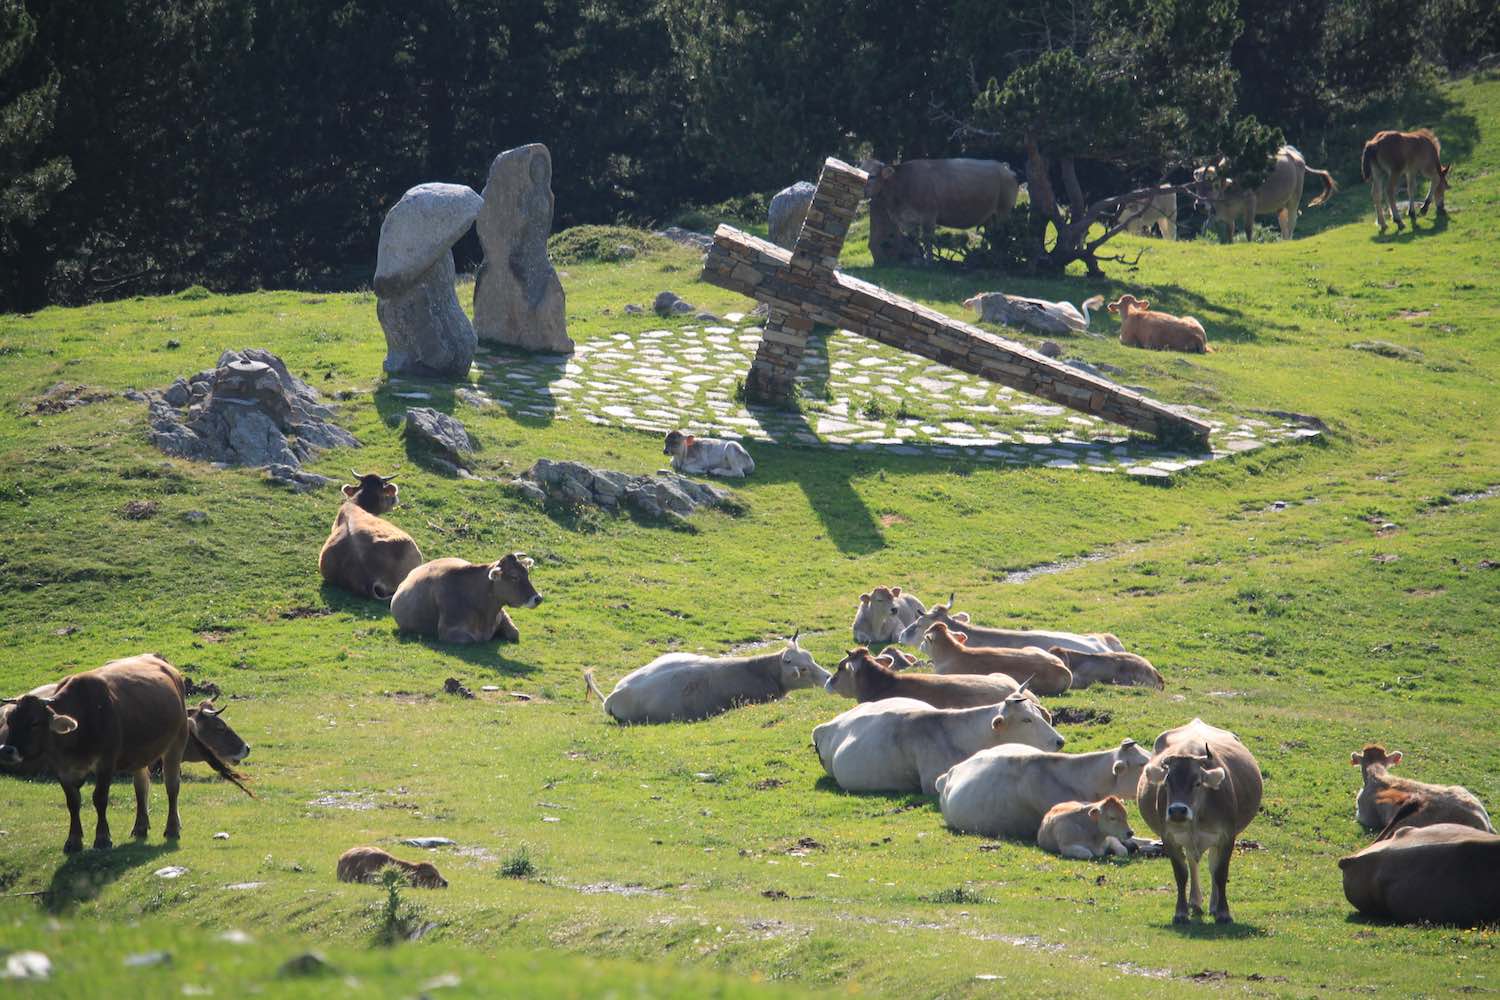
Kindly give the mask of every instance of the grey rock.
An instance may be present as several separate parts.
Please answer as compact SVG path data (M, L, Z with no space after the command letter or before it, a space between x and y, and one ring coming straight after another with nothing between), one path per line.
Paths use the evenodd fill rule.
M671 226L653 234L680 245L692 247L701 250L706 250L714 244L713 236L675 226Z
M1060 357L1063 353L1063 349L1057 342L1050 340L1042 342L1039 348L1039 352L1046 357L1055 359Z
M334 483L332 479L321 475L305 471L292 465L280 464L273 464L267 467L267 478L278 484L288 486L295 492L307 492Z
M286 978L328 975L336 973L337 969L318 951L309 951L293 957L284 962L277 971L278 977Z
M140 391L135 389L128 389L123 393L123 397L128 400L138 402L148 401L148 397Z
M718 324L722 322L719 317L709 312L704 311L697 314L695 318L701 322L713 324Z
M485 258L476 278L474 297L474 325L478 337L484 341L536 351L571 353L575 346L566 333L565 298L561 282L548 257L546 244L552 228L554 200L551 188L552 166L549 150L538 142L503 152L493 161L483 193L483 207L478 216L477 227Z
M635 258L637 254L636 248L628 244L620 244L616 246L615 255L617 260L629 260Z
M461 422L453 417L431 408L422 407L407 409L404 433L408 440L414 440L429 447L436 455L457 465L461 463L464 455L471 453L475 450L474 442Z
M659 315L665 317L693 312L695 307L685 301L671 291L662 291L656 296L653 303L653 309Z
M172 953L160 950L127 955L122 962L127 967L138 968L168 965L172 964Z
M649 519L684 517L702 506L734 506L733 494L723 488L699 482L668 472L659 472L654 476L635 476L611 470L595 469L577 462L556 462L542 458L516 481L516 489L539 503L551 499L571 505L588 504L613 512L625 508Z
M788 250L793 249L816 189L814 184L804 181L799 181L779 192L771 200L768 213L769 233L772 242Z
M458 400L470 406L481 409L495 405L493 400L486 396L480 391L468 388L459 388L455 394Z
M402 843L410 846L427 849L443 846L453 846L457 843L449 838L438 836L420 836L403 839ZM457 679L449 678L455 681Z
M637 315L644 314L645 310L643 307L637 304L627 304L624 308L624 312L629 315Z
M187 405L192 395L188 382L183 378L179 377L163 393L163 400L172 406L179 407Z
M546 491L536 483L523 479L516 479L512 484L513 488L525 498L537 504L545 504L547 497Z

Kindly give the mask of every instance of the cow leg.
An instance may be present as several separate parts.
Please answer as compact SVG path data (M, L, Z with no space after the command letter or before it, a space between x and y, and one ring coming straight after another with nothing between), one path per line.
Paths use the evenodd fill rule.
M137 839L145 838L148 834L149 828L148 800L150 785L149 768L143 768L133 774L133 782L136 808L134 825L130 837Z
M1108 853L1117 857L1126 857L1130 853L1128 848L1118 839L1112 836L1107 836L1105 843L1105 848Z
M165 838L173 840L180 838L180 818L178 810L178 803L182 757L184 753L186 740L182 745L168 751L163 760L163 776L167 794L168 806L168 815L164 831Z
M1193 917L1201 917L1203 913L1202 903L1203 899L1200 886L1199 872L1201 859L1201 854L1195 853L1187 859L1191 876L1191 883L1189 903Z
M1281 234L1283 240L1290 240L1294 231L1295 219L1290 208L1283 208L1278 213L1278 221Z
M1372 171L1372 177L1370 183L1370 190L1373 203L1376 211L1378 231L1383 234L1387 225L1385 215L1385 209L1381 195L1381 180L1378 171Z
M1417 215L1417 208L1415 200L1415 195L1420 174L1414 171L1408 170L1406 174L1406 181L1408 197L1408 217L1414 225ZM1424 215L1427 207L1423 205Z
M1231 839L1217 850L1211 865L1212 881L1211 905L1210 910L1217 923L1231 923L1232 919L1227 901L1227 884L1230 862L1233 852L1233 840Z
M493 638L503 641L512 642L519 642L520 638L519 632L504 608L501 608L497 617L495 630L492 634Z
M1187 863L1182 848L1175 845L1166 844L1167 854L1172 864L1177 890L1177 900L1173 918L1173 924L1183 924L1189 922L1189 913L1186 889L1189 876Z
M101 761L98 766L92 799L96 812L96 830L93 845L94 850L107 849L113 847L107 820L107 812L111 780L115 769L112 761Z
M440 617L437 632L438 640L448 643L465 644L485 641L480 637L475 635L465 628L459 625L449 623Z
M1387 176L1385 184L1385 198L1391 218L1398 230L1403 230L1405 226L1396 203L1396 190L1401 176L1393 171Z
M1095 856L1094 852L1086 845L1076 843L1064 846L1060 851L1060 855L1065 858L1080 860L1092 860Z
M62 783L66 802L70 816L69 832L64 847L65 853L75 853L81 851L83 835L81 823L81 781L74 783Z

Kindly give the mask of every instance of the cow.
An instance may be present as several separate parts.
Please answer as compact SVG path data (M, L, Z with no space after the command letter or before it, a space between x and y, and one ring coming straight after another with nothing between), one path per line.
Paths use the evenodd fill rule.
M534 608L544 600L528 579L534 561L522 553L511 553L492 563L478 564L457 558L438 559L426 563L409 573L391 600L391 612L400 630L434 636L441 641L452 643L478 643L493 640L519 642L519 633L504 608Z
M1368 744L1361 751L1351 752L1350 764L1362 768L1362 786L1356 798L1356 818L1361 825L1371 829L1387 828L1399 812L1402 816L1399 827L1422 827L1438 824L1458 824L1493 833L1494 828L1483 804L1466 788L1456 785L1434 785L1389 774L1404 758L1400 750L1388 752L1380 744Z
M956 594L951 594L948 604L935 604L904 628L895 641L901 644L911 646L917 645L932 625L941 622L951 630L965 632L973 646L1012 648L1061 646L1083 652L1125 651L1121 641L1111 633L1078 634L1060 631L983 628L973 625L967 612L951 612Z
M1144 236L1158 232L1166 241L1175 241L1177 237L1178 200L1176 191L1172 185L1159 185L1149 201L1131 200L1121 208L1119 217L1127 233Z
M411 537L381 516L397 506L399 489L392 481L395 477L354 473L358 483L343 486L345 501L341 506L319 556L319 571L326 582L361 596L388 602L407 575L424 562L420 550Z
M964 709L938 709L914 699L894 698L857 705L813 730L813 743L823 767L842 789L854 792L919 792L926 795L936 794L938 777L977 751L1011 741L1049 750L1060 749L1064 742L1036 704L1021 692L996 705Z
M1179 316L1150 310L1150 302L1127 294L1107 305L1108 312L1120 315L1119 341L1122 345L1155 350L1172 350L1191 353L1212 353L1213 349L1208 345L1205 331L1200 321L1190 316Z
M1196 718L1188 724L1162 733L1156 741L1151 761L1142 772L1137 795L1138 806L1145 822L1162 839L1164 849L1172 863L1178 893L1173 923L1188 923L1190 907L1194 917L1203 915L1198 874L1200 859L1207 854L1212 878L1210 911L1217 923L1232 923L1227 897L1227 879L1236 836L1252 822L1259 808L1263 790L1262 776L1255 758L1233 733L1211 726ZM1185 889L1191 880L1191 896Z
M1307 166L1304 156L1294 147L1286 144L1278 150L1271 171L1259 187L1249 190L1227 177L1228 159L1223 158L1216 164L1194 170L1194 180L1206 188L1212 216L1227 223L1227 242L1233 242L1237 222L1243 220L1248 240L1253 238L1255 216L1277 214L1282 239L1291 240L1295 229L1306 175L1316 176L1324 182L1324 190L1309 203L1309 207L1316 207L1327 202L1338 190L1337 184L1328 172Z
M1139 777L1150 756L1133 740L1125 738L1117 748L1080 754L1047 753L1030 747L998 746L975 753L938 779L939 804L946 824L957 831L999 837L1035 838L1046 814L1061 802L1097 800L1111 795L1133 799Z
M931 657L935 672L939 674L1005 674L1020 682L1027 682L1036 693L1045 695L1058 694L1068 690L1072 682L1071 672L1061 660L1041 648L1029 646L1020 649L969 646L967 633L950 630L943 622L937 622L928 630L920 648Z
M806 181L799 181L777 193L770 201L768 211L768 233L771 241L788 250L793 249L815 192L815 185Z
M1048 651L1063 662L1072 673L1072 689L1082 689L1096 683L1130 686L1145 686L1160 690L1164 688L1164 679L1151 663L1143 657L1127 652L1085 653L1059 646L1052 646Z
M437 889L447 888L449 884L433 864L426 862L413 863L396 858L381 848L369 846L351 848L342 854L337 863L337 879L342 882L361 883L378 883L380 873L387 868L393 868L402 872L407 882L414 887Z
M902 629L927 611L921 601L911 594L903 592L901 588L879 586L859 597L860 604L853 623L854 642L865 645L884 644L894 642Z
M948 676L916 673L901 674L896 657L901 656L901 665L910 665L912 659L892 648L876 658L863 646L849 651L825 685L826 691L863 703L890 698L906 698L923 702L936 708L968 708L999 703L1027 688L1004 674L961 674ZM1043 709L1049 723L1052 715Z
M1414 194L1414 180L1417 175L1426 176L1431 182L1427 197L1421 206L1419 213L1425 215L1435 199L1437 216L1446 216L1445 201L1450 166L1441 165L1441 146L1438 137L1428 128L1411 132L1387 130L1379 132L1364 145L1361 164L1363 178L1371 183L1371 192L1375 205L1379 232L1386 232L1386 208L1399 231L1403 226L1395 200L1396 185L1403 175L1406 179L1408 199L1407 209L1414 226L1418 214Z
M911 238L930 240L937 226L970 229L1007 216L1017 203L1019 180L1007 165L997 160L961 159L917 159L890 166L877 160L862 160L861 167L869 174L864 193L870 200L871 233L870 248L874 263L878 266L901 263L911 259L914 249Z
M671 464L674 470L684 475L711 475L727 478L743 478L754 472L755 463L744 447L735 441L695 437L678 430L672 430L666 435L663 454L671 456Z
M678 721L696 721L722 713L738 705L778 700L794 689L824 685L830 676L799 643L796 633L782 650L757 656L715 658L693 653L667 653L621 678L607 698L595 684L593 669L584 671L585 699L591 694L599 697L606 714L622 723L662 723Z
M93 802L97 816L93 848L106 849L112 846L107 814L110 785L116 771L132 773L137 808L131 837L144 838L150 829L147 807L150 765L161 759L168 800L168 816L164 831L167 839L178 839L181 827L177 804L182 759L187 745L193 742L211 768L250 794L239 773L216 756L188 726L182 676L170 663L152 653L112 661L99 668L64 678L51 697L24 696L5 701L15 707L0 725L0 765L9 769L42 760L62 785L70 815L69 833L63 849L68 854L83 849L80 787L91 774L95 780Z
M1500 921L1500 836L1462 824L1444 823L1420 827L1404 827L1355 853L1339 859L1346 899L1363 915L1406 923L1423 922L1464 926Z
M1035 840L1041 849L1068 858L1088 860L1109 855L1124 857L1135 850L1134 834L1129 826L1124 804L1119 797L1112 795L1093 803L1070 801L1053 806L1043 818Z

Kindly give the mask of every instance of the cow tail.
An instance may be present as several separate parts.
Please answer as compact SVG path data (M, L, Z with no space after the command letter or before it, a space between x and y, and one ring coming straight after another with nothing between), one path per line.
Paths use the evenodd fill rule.
M1424 803L1420 798L1410 797L1405 802L1396 812L1379 835L1375 839L1375 843L1392 838L1397 829L1408 819L1423 808Z
M605 695L601 692L596 683L594 677L594 672L591 668L583 671L583 678L585 685L585 701L591 694L598 698L601 704L601 710L603 710L603 704L605 700Z
M1307 172L1321 178L1324 182L1324 191L1309 203L1309 207L1316 207L1325 203L1337 192L1338 187L1332 175L1326 171L1308 167Z
M1371 180L1373 163L1375 156L1375 144L1371 142L1365 145L1362 156L1362 178L1367 181Z
M247 776L239 772L219 758L215 752L202 741L195 731L190 726L189 733L189 739L211 768L220 775L234 784L253 799L257 798L254 794L243 782L249 780Z

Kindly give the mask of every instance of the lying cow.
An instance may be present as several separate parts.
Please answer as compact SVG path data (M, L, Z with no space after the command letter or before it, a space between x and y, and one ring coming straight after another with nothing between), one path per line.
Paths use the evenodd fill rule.
M1438 824L1458 824L1493 833L1491 820L1482 803L1466 788L1456 785L1435 785L1391 775L1388 770L1395 767L1404 759L1401 750L1387 752L1380 744L1369 744L1360 751L1351 753L1351 765L1361 767L1363 782L1356 799L1356 818L1361 825L1371 829L1386 829L1401 814L1400 827L1422 827Z
M149 830L147 803L150 765L161 759L168 799L168 816L164 832L167 839L178 839L181 825L177 806L181 765L187 744L193 743L210 767L246 791L241 776L214 754L188 727L182 676L174 667L153 653L112 661L99 668L65 678L51 697L24 696L5 701L15 707L0 725L0 766L16 769L39 761L60 780L70 814L69 833L63 849L69 854L82 850L81 785L91 774L95 780L93 800L97 818L93 847L101 850L113 846L106 816L111 782L117 771L132 773L137 809L131 837L144 838Z
M1192 353L1213 353L1208 344L1205 331L1200 321L1190 316L1181 317L1149 309L1151 303L1128 294L1107 305L1108 312L1120 314L1119 342L1123 345L1153 350L1170 350Z
M346 500L341 506L319 556L319 571L326 582L361 596L388 602L407 575L423 563L421 552L411 537L382 517L397 505L399 489L392 481L394 477L354 473L359 482L342 487Z
M895 698L858 705L813 730L813 744L825 769L844 790L856 792L918 792L935 795L938 776L981 749L1012 742L1053 750L1061 748L1065 740L1047 720L1040 708L1024 694L1017 694L996 705L965 709L937 709L914 699Z
M445 643L479 643L494 639L519 642L519 633L504 608L535 608L543 599L528 580L534 561L521 553L512 553L490 564L475 564L459 558L445 558L428 562L409 573L391 600L391 612L400 630L434 636Z
M700 720L726 711L738 705L779 700L792 690L826 684L829 676L799 644L795 633L783 650L758 656L714 658L692 653L667 653L622 678L607 698L596 686L592 669L584 671L585 697L592 693L601 700L605 713L622 723L657 723Z
M1194 180L1207 187L1213 218L1227 224L1227 241L1233 243L1237 223L1242 222L1248 239L1253 238L1255 216L1277 214L1282 239L1290 240L1294 233L1306 176L1310 174L1322 180L1325 189L1308 204L1311 208L1325 203L1339 190L1331 174L1308 166L1302 154L1294 147L1287 145L1278 150L1271 172L1258 188L1250 190L1227 177L1228 159L1223 157L1218 163L1194 170Z
M937 622L927 632L920 648L931 657L935 672L939 674L1004 674L1020 682L1027 682L1036 693L1044 695L1058 694L1068 690L1072 683L1071 673L1063 661L1042 649L1030 646L1019 649L969 646L967 633L951 631L943 622Z
M889 588L881 586L859 596L860 605L853 623L853 636L856 643L867 645L893 643L902 630L926 610L919 599L897 587Z
M1207 854L1212 878L1210 911L1218 923L1232 922L1227 896L1229 867L1237 835L1248 826L1258 812L1263 790L1261 771L1252 754L1233 733L1213 727L1196 718L1188 724L1162 733L1157 739L1151 760L1141 774L1137 803L1145 823L1162 838L1164 850L1171 860L1178 891L1173 923L1189 922L1189 906L1194 917L1203 915L1198 873L1200 859Z
M1053 807L1065 802L1094 801L1111 795L1133 799L1139 778L1150 757L1134 740L1126 739L1116 749L1077 754L1047 753L1029 747L999 746L981 751L958 764L937 780L939 803L946 825L961 832L1035 839L1043 819Z
M1164 679L1150 662L1143 657L1128 652L1084 653L1054 645L1048 651L1063 662L1072 673L1072 689L1082 689L1096 683L1126 686L1145 686L1160 690L1164 688Z
M1088 860L1109 855L1125 857L1135 848L1134 835L1129 826L1124 804L1119 797L1111 795L1097 802L1089 803L1070 801L1053 806L1043 818L1036 837L1037 845L1043 850L1069 858Z
M1357 852L1339 859L1346 898L1362 915L1407 923L1426 922L1467 926L1500 921L1500 836L1461 824L1445 823L1428 826L1402 828Z
M1127 233L1143 236L1159 234L1164 240L1175 241L1177 236L1178 198L1172 185L1159 185L1148 201L1132 200L1122 207L1119 216Z
M337 863L337 879L342 882L361 883L378 883L380 874L385 868L394 868L401 872L408 883L415 887L426 888L447 888L449 884L433 864L426 862L413 863L396 858L381 848L366 846L352 848L342 854Z
M860 647L849 651L825 686L829 692L864 703L893 698L904 698L920 701L936 708L968 708L999 703L1027 688L1004 674L963 674L948 676L915 673L903 674L897 671L915 661L894 648L877 657L872 656L867 648ZM1049 723L1052 717L1043 709Z
M869 246L876 266L909 262L913 251L912 238L930 240L938 226L968 230L1007 216L1015 206L1019 192L1019 180L1006 164L992 160L958 158L909 160L893 166L874 160L862 161L861 166L869 174L864 193L870 200L871 233Z
M735 441L701 438L673 429L666 435L663 453L670 456L673 470L685 475L711 475L728 478L743 478L754 472L755 463L744 447Z
M962 631L968 635L970 644L977 647L996 648L1019 648L1034 646L1045 649L1055 645L1084 652L1125 651L1118 638L1109 633L1080 634L1045 630L1017 630L979 627L972 624L969 614L965 612L951 613L955 595L951 594L948 604L935 604L904 628L895 641L908 646L917 645L932 625L941 622L953 631Z

